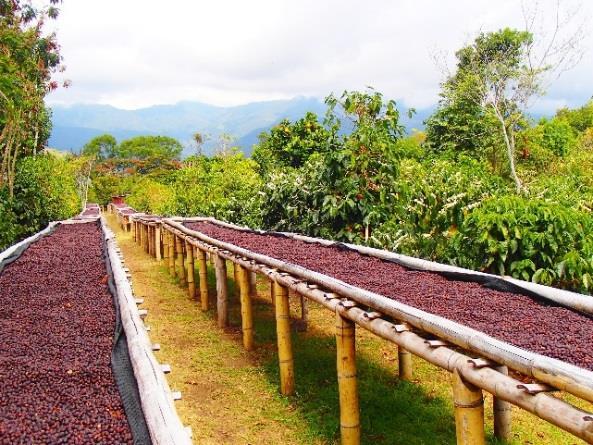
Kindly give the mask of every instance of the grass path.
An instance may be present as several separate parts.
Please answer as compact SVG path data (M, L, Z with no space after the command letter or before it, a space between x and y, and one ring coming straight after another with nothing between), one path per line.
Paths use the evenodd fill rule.
M273 313L270 306L268 284L258 278L258 298L254 302L256 350L251 353L244 352L241 341L239 303L237 298L230 297L230 328L224 331L218 329L213 311L201 312L197 303L190 300L185 289L169 276L165 267L145 254L134 242L132 236L118 229L113 218L107 219L115 231L127 266L130 270L135 294L145 299L144 308L148 309L147 323L151 328L151 341L161 344L161 351L155 353L160 361L171 365L172 373L167 376L171 388L182 392L183 398L176 406L184 424L192 427L195 444L333 444L339 442L338 415L338 400L335 365L335 341L332 328L334 319L328 311L314 304L310 304L308 332L292 335L295 360L296 395L289 398L280 396ZM414 383L400 382L397 378L396 350L394 346L359 329L357 333L357 354L363 443L419 445L454 444L455 436L449 374L419 359L414 358ZM513 444L530 445L551 444L568 445L585 443L526 413L514 408L513 415ZM491 398L486 394L486 412L487 434L491 436L492 422ZM215 287L213 271L210 270L209 282L212 308L214 304ZM490 437L488 443L497 443Z

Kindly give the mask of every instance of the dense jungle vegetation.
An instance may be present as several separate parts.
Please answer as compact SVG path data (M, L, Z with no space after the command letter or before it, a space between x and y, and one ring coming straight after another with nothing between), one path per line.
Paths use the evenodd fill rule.
M44 94L58 86L50 77L60 68L59 49L53 36L42 36L43 21L58 14L53 6L40 11L14 1L0 1L0 160L0 249L38 230L50 221L75 215L86 200L106 204L114 194L126 194L128 203L140 211L165 215L210 215L228 221L266 229L297 232L384 248L415 256L584 292L593 288L593 222L591 215L593 192L593 100L577 109L559 109L555 116L534 122L525 111L527 100L542 94L540 78L545 69L534 70L524 61L533 37L529 33L507 29L479 35L472 44L458 50L456 71L443 82L438 110L427 120L425 132L406 129L400 123L400 113L407 112L375 90L350 91L326 97L327 111L325 117L309 113L295 121L284 120L262 134L249 159L223 141L216 155L209 157L200 154L201 135L196 133L196 155L181 160L182 145L172 137L139 136L119 143L108 134L90 140L78 156L43 149L50 133L50 112L43 103Z

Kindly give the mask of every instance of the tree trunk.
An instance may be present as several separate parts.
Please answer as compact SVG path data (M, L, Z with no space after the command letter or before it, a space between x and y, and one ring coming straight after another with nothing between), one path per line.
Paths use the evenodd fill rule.
M511 176L515 184L517 194L523 193L524 188L522 182L518 176L516 171L514 154L515 150L514 143L514 136L509 137L509 129L507 129L503 116L501 115L496 107L494 107L495 113L501 125L502 132L504 137L505 144L507 149L507 158L508 158Z

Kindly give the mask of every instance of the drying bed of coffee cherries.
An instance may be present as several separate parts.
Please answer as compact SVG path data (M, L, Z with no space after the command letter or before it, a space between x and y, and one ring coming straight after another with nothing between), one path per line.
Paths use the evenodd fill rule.
M111 367L111 356L115 319L113 300L108 288L101 229L97 221L70 225L59 225L53 233L31 244L16 261L6 266L0 275L0 444L37 443L66 444L132 444L132 437Z
M552 303L519 294L494 290L477 283L448 279L436 273L409 270L397 264L341 248L312 243L269 234L261 234L231 229L206 222L187 222L186 226L213 238L330 276L360 288L368 290L408 305L459 323L521 348L564 361L589 370L593 370L593 319L577 312Z

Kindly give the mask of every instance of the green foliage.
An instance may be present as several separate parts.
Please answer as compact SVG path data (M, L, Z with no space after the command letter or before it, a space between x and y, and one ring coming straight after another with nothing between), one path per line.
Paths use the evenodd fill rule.
M537 127L541 127L541 141L540 143L542 147L549 150L558 156L565 156L575 144L575 137L572 129L568 122L563 119L556 118L554 119L543 119Z
M57 16L57 9L53 6L59 0L50 0L48 7L41 8L27 1L2 1L0 8L0 187L6 186L11 197L14 191L17 161L26 156L33 155L40 151L47 140L51 126L49 113L44 104L45 94L58 86L56 81L51 81L51 76L59 67L60 62L59 47L53 34L46 35L43 31L43 26L46 20Z
M260 141L254 148L252 158L258 163L260 172L264 176L274 169L287 167L298 168L302 167L312 154L327 151L329 133L319 122L316 114L309 112L304 117L292 123L286 118L270 130L260 135Z
M591 100L586 104L579 108L571 110L567 108L563 108L557 112L557 117L558 117L568 122L575 132L580 133L585 132L589 128L593 128L593 100Z
M327 98L328 109L324 123L329 132L329 148L326 153L312 156L299 171L274 173L265 184L262 206L262 218L265 226L285 230L296 230L315 235L321 235L349 241L365 239L369 228L388 218L389 209L395 202L397 187L396 181L399 155L398 142L403 137L403 128L399 123L399 114L394 101L384 102L381 93L370 91L366 92L346 92L338 99L332 95ZM344 135L340 134L342 116L354 123L351 133Z
M177 212L182 215L201 215L214 216L221 219L254 226L260 226L258 206L258 195L261 185L261 180L256 171L256 165L253 160L244 158L241 152L240 153L220 154L212 158L198 157L176 172L172 184L177 196Z
M259 214L259 193L262 181L256 171L256 165L253 160L244 158L241 153L227 152L210 158L203 156L195 156L188 158L182 167L158 178L140 175L130 176L126 182L118 182L115 190L129 193L126 201L138 210L156 214L190 216L206 215L237 223L246 224L256 227L261 225Z
M6 247L14 242L37 232L51 221L66 219L80 212L80 200L77 194L73 168L68 160L51 154L45 154L34 157L28 157L19 162L18 166L13 198L9 197L6 188L0 189L0 209L2 209L0 224L6 231L3 235L0 249Z
M179 159L183 148L181 144L176 139L165 136L139 136L123 141L115 151L115 157L126 159L146 160L153 159L161 161Z
M371 242L376 246L431 260L448 261L447 251L450 241L464 221L467 214L484 199L502 193L508 193L508 189L500 178L492 175L483 164L469 158L464 158L457 162L436 158L421 162L409 160L401 162L400 191L397 204L393 209L391 217L374 232Z
M549 67L534 67L528 60L529 50L533 42L533 36L528 32L506 28L495 32L482 33L469 45L457 51L457 71L443 83L439 110L427 121L430 146L437 150L460 150L482 159L489 159L493 170L498 173L508 173L515 184L517 192L524 191L523 184L517 173L515 165L515 133L526 126L526 121L522 111L531 96L541 93L540 84L540 77ZM506 164L509 170L502 170Z
M146 176L139 176L132 184L125 202L139 211L154 214L168 216L174 216L177 212L176 193L172 186L158 182Z
M451 245L452 253L451 258L455 258L455 263L465 267L506 275L543 284L555 284L569 289L580 290L588 290L591 285L591 273L593 273L593 241L590 234L593 229L593 221L589 214L540 200L514 196L506 196L486 200L466 218Z
M111 134L104 134L99 136L95 137L85 144L81 152L83 156L93 157L98 160L102 160L115 157L117 153L117 141Z

